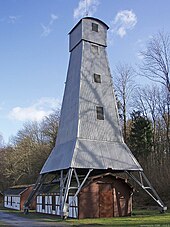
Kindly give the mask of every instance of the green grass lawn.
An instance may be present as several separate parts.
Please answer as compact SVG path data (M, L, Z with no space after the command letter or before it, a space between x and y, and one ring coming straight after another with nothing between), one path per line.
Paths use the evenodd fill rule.
M94 219L74 220L68 220L67 222L71 223L76 226L85 226L89 225L94 226L112 226L139 226L144 227L148 226L163 227L170 227L170 213L161 214L157 211L134 211L132 216L131 217L113 218L103 219L105 218L99 219Z
M71 226L79 226L83 227L90 226L99 226L103 227L116 226L130 226L134 227L137 226L144 227L148 226L153 227L170 227L170 212L167 212L163 214L160 214L159 211L155 210L137 210L133 211L133 213L131 217L114 218L88 219L82 219L78 220L72 219L68 219L64 221L59 218L55 216L42 214L38 214L33 211L31 211L28 215L24 215L22 212L13 210L5 209L0 209L6 212L8 212L13 213L20 216L39 221L50 222L54 222L58 223L67 224Z

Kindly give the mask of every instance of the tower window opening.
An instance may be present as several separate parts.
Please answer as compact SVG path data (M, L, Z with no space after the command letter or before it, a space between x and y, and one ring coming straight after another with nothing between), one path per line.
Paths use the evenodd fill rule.
M97 74L94 74L94 82L99 83L101 83L101 75Z
M98 48L98 46L97 45L93 45L92 43L91 48L93 54L98 54L99 53Z
M96 106L97 119L100 120L104 120L104 108L100 106Z
M92 31L98 32L98 24L94 23L92 23Z

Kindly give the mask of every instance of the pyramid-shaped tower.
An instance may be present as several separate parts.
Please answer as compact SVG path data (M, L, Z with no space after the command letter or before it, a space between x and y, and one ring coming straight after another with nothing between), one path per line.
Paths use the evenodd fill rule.
M100 20L92 17L85 17L79 21L69 34L70 39L69 44L70 57L66 83L61 112L61 116L59 126L56 144L44 165L41 171L38 179L32 192L25 203L25 211L28 210L30 202L41 187L45 179L48 174L54 174L58 179L60 190L60 212L61 216L67 217L69 207L72 201L68 205L68 195L70 190L75 187L75 182L77 182L77 190L73 196L73 201L80 191L89 176L104 172L124 172L139 184L158 204L163 210L166 208L156 192L144 174L143 170L123 140L120 128L116 101L112 83L112 79L109 67L106 50L107 45L106 42L108 26ZM135 172L139 173L138 179L133 173ZM70 187L73 180L74 182L74 187Z
M107 57L106 48L106 39L108 26L100 20L94 18L86 17L81 20L71 31L69 34L70 38L69 48L70 54L70 58L64 96L62 105L61 116L57 138L56 145L42 169L41 174L69 168L84 168L122 170L143 170L124 142L121 134L115 97L113 89L112 80Z

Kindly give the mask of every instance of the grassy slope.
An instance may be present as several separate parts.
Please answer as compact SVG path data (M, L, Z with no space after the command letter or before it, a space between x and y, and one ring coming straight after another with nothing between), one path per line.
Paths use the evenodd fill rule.
M14 213L14 214L31 219L33 219L39 221L58 223L67 224L73 226L124 226L141 226L146 227L144 226L166 227L170 227L170 214L169 212L162 214L159 213L159 211L143 210L138 211L134 211L132 216L130 217L116 218L111 218L105 219L107 218L97 219L80 219L82 220L69 219L65 221L63 221L59 218L55 216L40 214L38 214L34 212L32 212L28 215L24 215L22 212L18 211L3 209L6 212Z

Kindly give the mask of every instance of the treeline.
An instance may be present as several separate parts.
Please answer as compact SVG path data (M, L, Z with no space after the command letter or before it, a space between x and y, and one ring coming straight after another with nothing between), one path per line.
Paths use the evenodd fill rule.
M12 138L9 145L4 146L6 147L1 147L0 152L0 174L1 172L0 181L0 190L2 191L8 187L13 185L22 184L31 184L36 182L37 178L42 167L47 158L55 144L58 128L59 122L60 110L55 111L47 117L44 118L41 123L35 122L28 122L24 124L22 129L18 131L17 135Z
M142 63L137 70L126 64L120 64L115 68L114 77L114 82L118 103L118 108L123 130L124 139L137 159L138 159L146 174L154 186L163 197L165 202L170 199L169 187L170 185L170 78L169 74L170 64L170 35L160 32L151 38L146 47L145 51L141 52ZM144 82L148 81L148 84L140 85L135 81Z
M170 60L170 39L169 35L162 32L153 36L147 44L145 51L141 52L142 64L135 69L131 66L126 64L119 64L115 67L114 74L114 88L116 95L124 140L128 145L135 156L139 161L149 179L160 194L167 200L170 195L169 191L170 179L170 80L169 76ZM47 117L40 123L36 122L30 122L23 125L23 127L12 140L9 145L1 148L0 153L0 191L11 185L20 184L25 184L34 183L44 163L55 144L58 128L60 113L58 110ZM141 85L137 82L146 81L146 77L149 85Z

